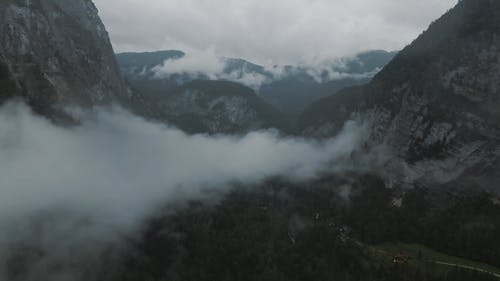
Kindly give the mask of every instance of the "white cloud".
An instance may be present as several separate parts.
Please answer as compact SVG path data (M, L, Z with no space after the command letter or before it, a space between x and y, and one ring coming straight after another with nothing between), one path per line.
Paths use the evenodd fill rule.
M237 71L227 74L223 74L219 75L219 79L231 81L235 82L240 83L257 91L259 90L262 85L270 82L271 80L270 78L258 73L249 72L245 72L241 73Z
M184 57L177 59L168 59L163 64L156 67L152 70L160 77L169 76L173 74L186 74L196 76L207 75L209 78L214 79L224 71L225 63L221 57L215 54L214 49L198 50L194 49L186 53Z
M152 70L157 78L166 78L177 74L186 75L192 79L200 79L225 80L240 83L256 90L258 90L265 82L270 82L270 78L262 74L254 72L244 68L242 69L237 69L232 72L226 72L227 59L217 54L213 48L208 48L210 49L202 50L190 49L183 58L169 59L162 63L164 64L154 67Z
M228 59L217 54L213 48L203 50L189 49L182 58L168 59L162 64L152 68L156 78L168 78L174 75L184 75L192 79L200 79L225 80L239 83L258 91L262 85L271 83L284 78L288 75L295 75L306 74L316 80L316 82L321 83L347 78L358 79L371 78L382 69L378 68L366 73L348 73L346 64L351 60L357 58L350 58L319 60L313 60L305 64L292 66L276 65L264 65L262 72L251 70L244 65L240 68L237 68L231 72L227 72Z
M232 57L241 57L262 64L291 64L302 63L319 58L342 57L366 50L373 49L397 50L409 43L433 21L455 4L457 0L249 0L95 0L117 51L141 51L178 48L182 49L191 48L203 50L212 47L217 53Z
M221 186L233 180L257 182L270 176L281 175L299 179L312 177L326 167L330 169L342 166L363 139L364 128L350 123L339 137L322 143L311 142L301 139L281 138L272 132L254 132L242 137L221 136L211 137L202 135L188 136L178 130L147 122L118 109L99 110L91 112L93 116L80 126L73 128L60 128L43 119L33 116L25 106L11 104L0 109L0 153L2 157L0 164L0 220L11 215L26 214L51 207L68 205L77 208L111 214L119 221L128 221L155 204L178 198L180 194L194 196L200 194L200 188L208 186Z

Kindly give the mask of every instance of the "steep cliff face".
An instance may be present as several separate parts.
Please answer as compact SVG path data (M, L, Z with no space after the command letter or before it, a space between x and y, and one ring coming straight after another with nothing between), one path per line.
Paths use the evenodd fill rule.
M372 134L374 142L386 142L393 148L399 160L403 160L403 169L395 179L404 183L429 185L449 183L459 178L457 184L478 185L487 188L496 188L493 178L500 172L497 164L500 151L500 2L493 0L462 0L457 6L431 25L429 29L404 50L366 87L349 89L338 95L321 100L307 110L301 118L301 130L305 135L328 136L335 134L347 118L362 118L372 122Z
M69 104L83 107L99 104L105 104L115 100L124 99L130 94L120 75L106 30L99 18L97 9L90 0L5 0L0 2L0 62L12 78L18 90L17 95L22 96L37 112L47 115L52 115L56 112L58 107Z

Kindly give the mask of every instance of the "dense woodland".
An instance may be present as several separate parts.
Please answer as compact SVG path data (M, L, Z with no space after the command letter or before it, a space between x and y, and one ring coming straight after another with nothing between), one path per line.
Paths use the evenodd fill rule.
M371 176L364 176L354 179L329 177L307 184L296 184L275 180L257 188L239 187L229 196L220 202L208 205L194 202L188 207L149 221L141 236L133 238L121 260L123 267L127 269L123 274L114 275L111 280L413 280L498 280L493 276L471 270L452 268L444 270L434 266L417 267L404 264L393 264L389 257L381 257L375 253L372 246L389 241L399 241L423 244L448 254L500 266L500 206L493 203L490 195L452 192L430 193L422 189L406 191L386 189L380 180ZM393 204L398 197L403 197L402 205Z
M4 101L10 98L14 95L16 91L16 87L15 83L11 79L9 71L6 65L2 62L0 57L0 104Z

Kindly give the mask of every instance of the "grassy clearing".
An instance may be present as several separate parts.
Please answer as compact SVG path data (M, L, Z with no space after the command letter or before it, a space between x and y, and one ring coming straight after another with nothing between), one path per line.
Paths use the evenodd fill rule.
M392 258L401 253L410 257L408 264L409 266L425 270L430 270L439 274L445 274L452 266L436 263L437 262L445 263L468 267L495 274L500 274L500 269L487 264L476 262L469 260L444 254L433 250L422 245L416 244L394 243L385 243L379 245L373 246L372 250L376 256L380 259L382 263L388 264L392 263Z

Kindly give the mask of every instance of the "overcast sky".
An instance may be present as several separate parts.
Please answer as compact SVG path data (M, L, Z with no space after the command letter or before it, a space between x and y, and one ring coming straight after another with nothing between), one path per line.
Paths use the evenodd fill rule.
M201 50L213 50L220 55L246 58L261 63L286 63L309 62L326 58L346 56L359 51L374 49L397 50L408 44L432 22L455 4L458 0L119 0L94 0L111 36L114 47L117 52L130 51L147 51L164 49Z

